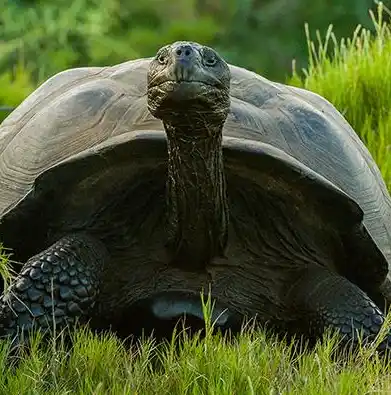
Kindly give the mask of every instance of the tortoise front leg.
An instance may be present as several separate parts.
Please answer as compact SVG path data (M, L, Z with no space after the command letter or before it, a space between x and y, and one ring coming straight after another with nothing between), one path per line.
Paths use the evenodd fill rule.
M342 342L346 344L357 344L358 336L362 334L363 340L367 341L375 338L384 322L385 317L381 311L365 292L345 278L317 265L303 271L298 279L287 294L287 303L299 313L302 325L306 326L309 334L319 338L327 328L336 329L342 336ZM391 334L389 334L381 345L380 350L391 349Z
M20 337L20 334L29 332L33 326L43 329L53 328L54 323L59 330L70 324L74 324L77 319L82 322L86 320L94 306L99 289L99 280L102 269L108 255L106 249L101 242L86 234L78 233L65 236L47 249L29 259L7 291L0 298L0 335L5 336Z

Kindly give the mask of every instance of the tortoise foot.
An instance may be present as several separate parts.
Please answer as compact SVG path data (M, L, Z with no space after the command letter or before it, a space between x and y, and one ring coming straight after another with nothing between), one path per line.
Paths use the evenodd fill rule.
M20 338L29 332L34 327L45 330L56 329L60 330L68 325L72 325L79 321L85 321L94 307L98 290L100 273L107 256L106 248L97 240L85 234L73 234L64 237L47 249L28 260L15 280L0 298L0 335Z
M334 329L341 335L341 347L349 346L354 348L360 344L366 345L375 340L385 320L384 314L369 297L366 293L347 279L320 267L316 267L307 270L294 285L288 294L288 299L293 306L301 312L306 331L312 336L319 337L329 328ZM380 346L379 351L391 350L391 331Z

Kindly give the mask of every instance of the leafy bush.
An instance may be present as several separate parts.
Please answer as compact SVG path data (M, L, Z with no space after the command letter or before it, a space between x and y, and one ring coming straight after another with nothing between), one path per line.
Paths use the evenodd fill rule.
M22 6L10 2L0 15L0 36L4 41L0 46L0 69L9 67L22 54L28 67L32 70L36 81L41 81L58 72L71 67L91 65L103 65L112 64L139 57L152 55L161 44L186 37L195 37L201 41L209 42L219 29L210 16L199 16L190 2L181 2L173 3L168 1L150 0L143 2L121 2L117 0L72 0L74 1L39 2L32 6Z

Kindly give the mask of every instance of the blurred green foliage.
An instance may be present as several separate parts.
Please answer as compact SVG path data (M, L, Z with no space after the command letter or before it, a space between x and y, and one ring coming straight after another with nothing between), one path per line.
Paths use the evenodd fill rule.
M330 23L334 25L334 31L337 37L350 36L358 23L372 29L368 9L375 7L374 0L311 0L227 0L139 0L133 1L111 0L58 0L54 2L47 0L0 0L0 73L15 74L15 64L19 65L16 72L17 82L0 94L0 105L18 103L21 94L59 71L72 67L93 65L97 66L113 64L140 57L152 56L158 48L167 43L181 39L197 41L214 47L231 63L248 68L272 79L283 80L291 73L291 63L294 58L299 69L306 66L307 52L304 30L304 23L309 21L311 28L325 32ZM10 77L0 77L2 85ZM20 64L24 65L24 77Z
M272 78L280 78L290 69L291 59L295 58L304 65L306 57L304 23L309 21L311 28L325 31L330 23L336 26L334 30L337 36L350 36L358 23L371 27L368 9L374 6L373 0L347 0L343 2L335 0L262 0L149 0L137 1L105 0L88 0L19 2L3 0L0 16L0 67L10 67L22 55L38 81L64 69L75 66L112 64L139 57L150 56L162 45L175 40L186 39L197 41L213 46L231 62L265 74Z

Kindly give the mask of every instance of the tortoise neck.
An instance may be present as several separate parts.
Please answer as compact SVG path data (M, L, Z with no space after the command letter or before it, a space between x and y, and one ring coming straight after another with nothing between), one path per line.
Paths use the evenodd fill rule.
M227 243L228 223L228 204L222 154L222 125L207 131L193 130L190 125L180 127L164 123L168 142L168 164L167 197L168 231L169 240L168 245L173 262L182 267L187 266L191 269L202 268L212 259L216 256L222 256Z

